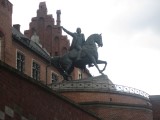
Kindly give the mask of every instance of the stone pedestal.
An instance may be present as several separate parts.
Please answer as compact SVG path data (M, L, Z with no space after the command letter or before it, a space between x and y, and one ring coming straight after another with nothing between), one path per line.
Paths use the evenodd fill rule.
M150 102L148 94L140 90L133 88L125 86L113 84L111 80L110 81L106 75L101 75L103 76L91 77L87 79L81 80L66 81L66 82L52 84L50 87L58 92L62 95L66 97L80 105L82 107L94 113L104 120L153 120L152 115L152 111Z

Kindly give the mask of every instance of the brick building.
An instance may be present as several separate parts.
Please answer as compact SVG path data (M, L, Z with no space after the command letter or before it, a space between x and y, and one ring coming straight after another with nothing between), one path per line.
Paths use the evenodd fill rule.
M67 52L70 46L70 43L67 37L67 36L62 35L62 31L60 27L61 20L60 17L61 11L57 9L57 20L56 25L54 18L50 15L47 14L47 8L45 2L41 2L39 5L39 9L37 11L37 17L32 18L32 20L30 24L29 29L24 32L24 36L20 31L20 25L18 24L12 26L12 5L9 1L5 0L2 0L1 8L0 34L0 44L1 48L0 55L1 60L6 63L24 73L32 77L37 80L39 80L46 84L50 84L57 81L62 81L62 77L59 73L54 67L50 65L50 57L53 56L61 56ZM86 77L91 76L89 72L83 72L79 69L75 68L74 72L72 74L73 79L81 79Z
M56 26L60 25L60 21L57 21L58 25L54 25L54 20L51 15L46 15L45 19L49 19L48 20L47 28L45 30L41 27L25 31L25 36L20 31L20 25L14 25L12 28L12 4L7 0L0 0L0 120L36 120L52 120L50 119L59 120L82 120L86 119L91 120L96 120L100 119L93 114L82 108L76 104L72 101L56 93L52 90L48 88L45 84L50 84L56 80L61 81L62 77L54 67L50 65L50 59L51 55L61 55L65 53L69 46L69 41L66 36L63 36L60 31L62 31ZM49 44L52 46L48 46L50 41L49 40L47 44L43 43L45 41L39 35L46 33L47 38L55 36L55 41L57 43ZM52 26L55 30L53 35L49 36L49 35ZM43 14L43 9L38 12L38 16ZM59 13L61 12L57 10L57 18L60 18ZM42 2L40 4L40 8L46 4ZM53 45L56 44L57 48L52 50ZM83 73L87 76L90 75L87 73ZM38 33L37 31L42 32L44 33ZM49 38L44 39L50 40ZM74 71L75 73L79 71ZM42 41L39 40L42 39Z
M47 14L47 8L45 2L41 2L37 11L37 16L33 17L29 25L29 30L26 30L23 35L20 31L20 25L17 24L12 26L12 4L7 0L0 0L0 96L0 120L26 120L30 119L35 120L48 120L52 119L57 120L96 120L96 119L111 120L159 120L159 96L152 96L148 97L145 92L131 88L123 86L114 85L107 77L103 78L105 76L85 78L90 76L89 72L83 72L77 69L72 73L73 79L84 79L80 81L76 80L62 83L57 83L56 81L62 82L62 77L54 67L50 65L50 56L61 56L67 52L70 44L67 36L62 35L61 27L61 11L57 9L57 17L56 24L54 18L50 15Z

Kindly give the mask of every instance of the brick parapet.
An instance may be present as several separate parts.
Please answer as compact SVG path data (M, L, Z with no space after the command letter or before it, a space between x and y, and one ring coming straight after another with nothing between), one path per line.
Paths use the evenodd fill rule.
M95 105L97 106L91 105L93 106L85 106L83 107L94 112L99 116L100 116L104 119L102 120L153 120L152 111L153 110L137 107L126 106L122 106L102 105L104 106L100 105Z

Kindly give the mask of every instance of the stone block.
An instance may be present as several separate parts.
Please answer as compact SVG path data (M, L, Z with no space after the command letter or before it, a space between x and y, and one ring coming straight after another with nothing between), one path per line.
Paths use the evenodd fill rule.
M4 112L0 111L0 120L5 120L5 116Z
M23 116L21 116L21 120L29 120Z
M13 109L9 108L11 107L5 106L5 113L9 116L13 118L14 117L14 113Z

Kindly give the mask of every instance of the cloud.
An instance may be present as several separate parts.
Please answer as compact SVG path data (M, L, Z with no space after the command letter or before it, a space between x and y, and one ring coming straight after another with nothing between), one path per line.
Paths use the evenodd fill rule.
M160 15L159 17L160 11L160 1L158 0L137 0L131 1L123 0L123 2L121 2L117 5L117 9L111 14L115 14L111 24L113 29L118 32L119 29L121 33L122 32L124 31L127 32L133 32L137 30L141 30L145 29L149 27L158 32L160 32Z
M132 34L131 40L130 38L129 43L130 47L141 47L153 49L158 50L160 50L160 35L154 32L152 29L148 28L148 30L146 27L146 29L136 32L133 36Z

